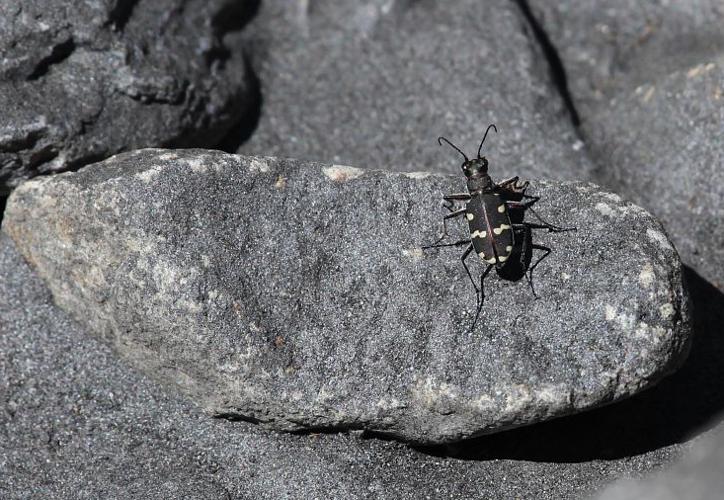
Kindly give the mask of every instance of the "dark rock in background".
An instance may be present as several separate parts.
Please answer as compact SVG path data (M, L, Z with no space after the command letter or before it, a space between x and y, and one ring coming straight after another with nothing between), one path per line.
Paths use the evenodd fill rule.
M458 172L462 157L452 149L439 147L435 139L443 134L469 155L474 155L487 124L496 122L501 132L488 138L486 147L494 172L501 177L512 175L565 179L586 179L591 166L574 131L564 102L550 81L548 66L523 15L513 2L507 0L442 2L366 0L295 2L272 0L263 2L248 35L254 53L253 64L259 74L263 95L263 106L258 127L239 153L280 156L406 171Z
M238 416L278 430L361 429L380 432L418 443L449 442L565 415L625 398L651 386L682 362L689 336L688 312L678 256L657 222L643 210L589 184L533 182L530 191L542 197L536 208L543 218L578 227L578 233L535 234L536 241L555 250L536 270L537 301L523 279L512 284L489 278L484 313L475 332L467 331L475 311L475 294L454 249L424 253L419 246L435 239L441 228L440 194L460 191L460 176L402 174L285 160L233 156L204 150L143 150L119 155L75 173L27 182L12 193L2 227L49 285L58 304L146 372L176 384L214 414ZM465 221L460 220L451 242L460 238ZM483 272L472 260L473 272Z
M21 180L40 174L56 172L94 162L120 151L146 146L213 146L219 144L228 130L253 111L253 85L240 49L232 39L245 21L244 13L256 2L228 0L142 0L88 1L78 5L60 0L34 0L26 1L0 0L0 188L0 192L13 187Z
M582 120L582 128L589 152L597 167L593 179L649 209L664 223L683 259L721 290L724 285L724 146L722 141L724 117L724 4L702 0L681 2L651 3L623 0L607 3L606 7L594 2L533 2L534 11L559 52L567 71L569 86Z

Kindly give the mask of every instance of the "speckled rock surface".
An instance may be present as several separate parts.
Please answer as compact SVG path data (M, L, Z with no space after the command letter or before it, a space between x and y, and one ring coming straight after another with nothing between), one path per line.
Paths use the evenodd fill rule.
M114 497L128 499L274 499L285 498L378 499L462 498L581 499L621 476L639 477L674 461L688 445L676 443L676 426L663 424L672 412L692 415L692 400L722 372L720 362L707 338L720 342L718 336L697 335L692 353L684 368L649 392L603 409L476 440L468 450L484 452L485 458L452 459L441 450L417 450L400 443L341 433L297 435L275 433L249 423L208 418L197 406L132 369L53 304L50 292L24 261L8 236L0 234L0 461L0 496L4 499L38 498L51 499ZM632 448L630 443L653 436L651 430L663 432L663 439ZM654 400L668 410L650 412ZM717 368L716 374L701 369L708 366ZM707 397L707 403L723 399ZM622 426L611 414L626 422Z
M553 418L615 401L650 387L682 361L689 337L688 312L678 257L659 225L647 212L589 184L533 182L531 190L542 196L538 211L548 219L578 226L578 233L538 234L535 240L555 250L536 270L537 301L524 282L488 281L484 315L475 331L468 333L476 298L459 261L459 250L423 253L419 246L434 239L440 229L440 195L461 189L462 176L412 175L268 158L243 157L208 151L145 150L117 156L76 173L25 182L10 198L2 227L49 286L57 303L142 370L179 387L212 413L241 417L274 429L365 429L420 443L448 442Z
M243 118L250 103L250 83L239 43L224 41L241 29L245 19L244 12L252 2L225 0L142 0L86 1L74 4L59 0L30 0L26 1L0 0L0 177L0 193L16 185L21 179L74 167L93 162L123 150L146 146L213 146L219 143L226 132Z
M569 120L568 111L550 80L548 66L517 4L509 0L440 2L418 2L407 0L327 0L311 2L264 1L247 37L253 50L253 63L261 82L264 99L258 129L239 151L245 154L270 155L356 165L368 165L400 171L428 170L442 172L457 172L457 153L439 149L435 138L444 134L466 151L475 151L487 124L496 122L501 132L488 140L498 155L499 175L571 179L584 179L591 165Z
M691 0L683 2L637 2L633 0L608 1L603 9L598 1L533 2L534 10L560 54L567 71L570 88L583 122L582 130L592 159L596 164L593 180L647 208L663 222L683 259L721 290L724 284L724 144L721 124L724 120L724 91L721 84L724 74L724 4L707 0Z
M721 498L724 487L724 477L721 472L724 468L724 430L720 427L700 437L695 445L689 452L687 457L679 464L653 478L642 481L624 480L610 487L597 498L603 500L707 500Z

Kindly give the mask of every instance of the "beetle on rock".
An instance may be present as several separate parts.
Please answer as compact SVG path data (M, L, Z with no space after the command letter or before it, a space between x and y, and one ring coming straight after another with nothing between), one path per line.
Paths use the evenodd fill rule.
M517 176L495 184L488 173L488 161L480 152L491 127L497 134L497 127L492 123L486 130L479 147L476 158L470 159L456 146L443 136L438 138L439 145L445 142L465 158L461 166L467 180L467 193L452 194L443 197L445 208L451 212L443 217L443 234L435 243L421 247L424 249L468 245L460 259L476 291L477 311L471 330L475 328L484 300L484 280L494 267L501 279L516 281L525 276L535 297L536 295L532 279L533 269L552 252L550 248L532 242L532 229L546 229L550 232L560 232L577 229L559 227L543 220L532 207L540 198L526 194L528 182L520 182ZM448 236L447 221L464 215L467 219L470 237L453 243L441 243ZM473 251L487 267L480 276L479 288L465 261ZM524 220L526 211L535 216L539 223L531 223ZM532 266L532 250L540 250L544 252ZM465 207L456 209L455 202L465 202Z

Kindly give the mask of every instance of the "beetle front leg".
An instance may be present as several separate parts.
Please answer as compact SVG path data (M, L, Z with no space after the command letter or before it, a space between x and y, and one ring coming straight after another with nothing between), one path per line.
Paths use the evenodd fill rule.
M465 193L457 193L454 194L443 196L444 201L443 206L450 211L453 212L453 208L455 204L454 201L468 201L472 198L469 194Z
M525 181L519 184L519 176L515 176L508 179L502 181L497 185L500 189L516 193L524 197L527 197L524 193L529 186L529 181Z

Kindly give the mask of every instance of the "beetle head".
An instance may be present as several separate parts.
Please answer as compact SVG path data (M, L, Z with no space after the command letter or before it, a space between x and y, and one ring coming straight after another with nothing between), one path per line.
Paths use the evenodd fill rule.
M493 185L492 180L488 174L488 160L483 156L481 156L481 150L488 133L491 128L497 133L496 125L492 124L488 126L479 146L476 158L470 159L456 146L444 137L439 137L438 142L441 146L443 141L449 145L463 156L465 160L461 165L463 172L468 179L467 184L470 192L492 189Z
M464 173L467 178L476 177L487 175L488 171L488 160L484 157L479 157L474 159L466 161L462 163L462 169Z

